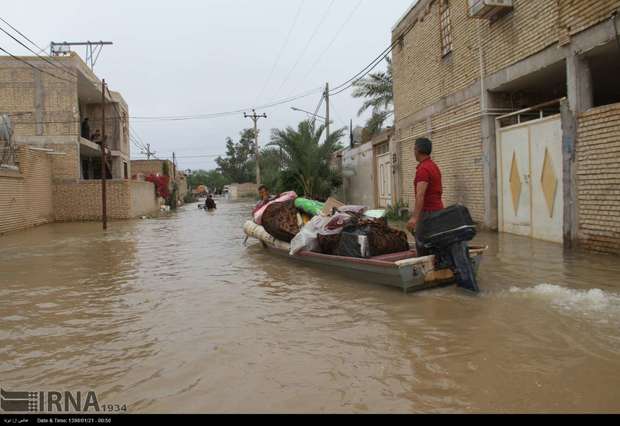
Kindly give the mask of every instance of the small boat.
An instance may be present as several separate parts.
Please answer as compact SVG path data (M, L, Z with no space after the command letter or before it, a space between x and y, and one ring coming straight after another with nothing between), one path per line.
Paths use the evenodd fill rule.
M413 245L409 251L365 259L336 256L307 251L303 251L295 256L289 256L289 244L276 240L265 232L263 228L250 221L243 226L246 235L259 241L265 249L274 254L296 261L328 268L345 273L351 277L370 282L398 288L407 293L453 285L457 283L456 277L452 269L447 266L438 266L436 256L418 257ZM479 246L470 246L469 251L469 257L474 273L477 274L483 255L487 248Z

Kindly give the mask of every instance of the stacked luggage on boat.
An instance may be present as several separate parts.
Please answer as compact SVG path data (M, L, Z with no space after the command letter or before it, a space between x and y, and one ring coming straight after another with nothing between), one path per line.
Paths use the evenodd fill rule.
M246 224L246 234L260 240L264 243L282 249L288 249L291 257L303 251L311 251L336 256L359 258L368 258L409 251L410 247L407 236L404 232L389 227L384 211L370 210L363 206L347 206L331 198L325 203L299 197L293 192L287 192L255 213L254 221Z

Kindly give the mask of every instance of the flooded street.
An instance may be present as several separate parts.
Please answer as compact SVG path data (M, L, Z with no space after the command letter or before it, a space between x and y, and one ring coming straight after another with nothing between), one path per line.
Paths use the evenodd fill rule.
M113 223L105 236L97 224L56 224L0 237L0 385L14 390L94 390L105 403L127 404L130 413L281 412L378 413L459 412L620 412L620 265L619 258L580 253L565 255L559 246L506 235L484 234L477 240L491 247L482 264L480 278L483 294L476 298L450 288L406 296L394 289L355 281L339 274L297 264L267 254L252 242L244 248L242 226L248 215L249 204L221 203L218 213L208 214L190 204L171 217L152 220Z

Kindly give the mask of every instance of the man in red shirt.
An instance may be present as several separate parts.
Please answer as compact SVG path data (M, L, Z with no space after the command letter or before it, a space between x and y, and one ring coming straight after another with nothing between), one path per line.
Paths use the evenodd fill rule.
M432 143L429 139L421 138L416 141L415 146L415 157L418 163L414 184L415 194L415 207L413 215L407 225L407 229L415 235L419 223L432 213L444 209L442 198L443 191L441 171L435 162L431 159L432 149ZM424 252L416 234L416 243L418 251L418 255L423 256Z

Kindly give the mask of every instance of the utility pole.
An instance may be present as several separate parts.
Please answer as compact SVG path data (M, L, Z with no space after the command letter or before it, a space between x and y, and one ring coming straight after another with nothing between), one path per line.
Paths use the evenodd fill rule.
M173 153L173 180L177 179L176 178L176 156L174 151Z
M106 86L105 80L102 80L102 119L101 154L101 177L102 209L102 217L103 231L107 230L107 189L106 184L107 174L106 141L106 121L105 112L106 100L105 96Z
M155 157L153 156L157 153L150 150L150 144L146 144L147 148L146 152L144 152L142 153L147 155L147 160L150 160L152 156Z
M93 71L94 67L104 46L109 45L113 45L113 42L103 42L105 41L93 42L88 41L86 42L63 42L61 43L51 42L50 47L50 56L65 56L71 53L71 46L86 46L86 52L85 61Z
M267 118L267 114L257 114L253 108L252 114L243 113L245 118L251 118L254 123L254 133L255 139L256 173L257 185L261 186L260 163L260 152L258 138L258 122L260 118Z
M353 121L351 118L350 123L350 148L353 149L354 147L354 143L353 126Z
M326 83L325 95L326 109L326 141L330 136L330 106L329 87L329 83Z

